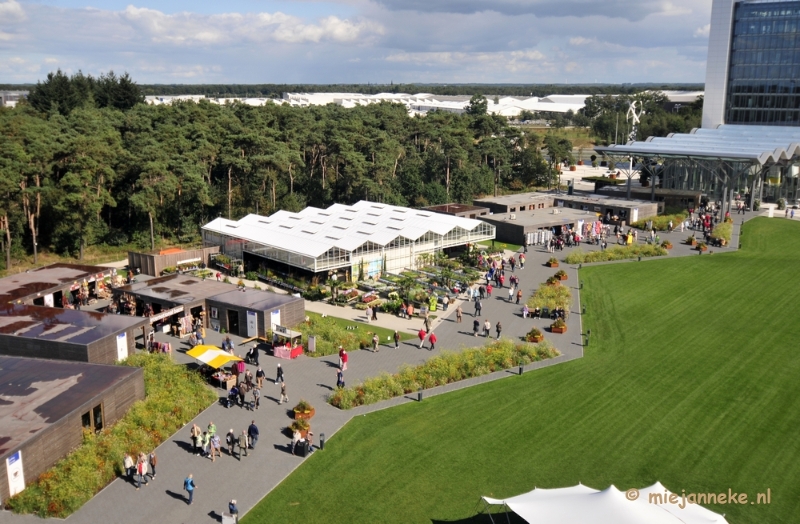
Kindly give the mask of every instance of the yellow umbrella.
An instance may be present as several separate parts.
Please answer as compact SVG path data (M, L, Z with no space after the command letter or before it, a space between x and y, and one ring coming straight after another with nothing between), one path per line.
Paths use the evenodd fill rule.
M240 361L243 359L213 346L207 345L197 345L186 354L213 368L218 369L228 363L234 361Z

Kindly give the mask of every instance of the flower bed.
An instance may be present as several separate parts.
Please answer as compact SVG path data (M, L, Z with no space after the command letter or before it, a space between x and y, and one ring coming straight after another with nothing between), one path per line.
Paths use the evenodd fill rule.
M588 263L595 262L619 260L634 259L638 257L648 257L663 256L668 254L667 250L659 245L645 244L643 245L617 246L605 250L586 252L580 249L575 250L566 257L565 261L569 264Z
M526 303L530 311L536 308L544 309L545 307L551 310L558 308L562 308L568 312L572 304L571 290L568 286L552 285L545 283L540 285Z
M139 353L130 357L120 365L144 368L146 399L135 403L126 415L115 424L97 433L85 432L82 444L20 493L6 501L6 507L17 513L33 513L43 517L64 518L76 511L109 483L122 474L123 455L127 452L150 452L218 398L206 385L204 379L197 373L175 364L167 355Z
M680 227L680 223L688 217L688 212L684 211L676 214L646 217L632 223L631 226L638 229L645 229L647 225L647 222L652 221L653 228L657 231L667 231L669 227L669 222L672 221L673 225L673 229Z
M371 378L356 386L336 389L327 399L330 404L341 409L350 409L357 406L371 404L413 392L421 388L426 389L530 363L555 357L561 354L547 342L535 344L516 342L507 339L493 342L485 347L468 349L458 353L445 352L418 366L404 366L399 373L392 375L385 373L377 377Z

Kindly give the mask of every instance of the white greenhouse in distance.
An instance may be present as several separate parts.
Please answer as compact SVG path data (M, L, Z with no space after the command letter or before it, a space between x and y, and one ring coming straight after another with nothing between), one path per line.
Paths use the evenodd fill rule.
M251 214L237 221L218 218L202 227L204 246L219 246L225 255L243 260L245 267L251 270L266 267L282 272L299 273L326 278L331 273L358 275L363 271L365 277L417 267L419 255L494 239L496 227L479 220L366 201L360 201L353 205L335 204L326 209L309 207L297 213L279 211L268 217Z

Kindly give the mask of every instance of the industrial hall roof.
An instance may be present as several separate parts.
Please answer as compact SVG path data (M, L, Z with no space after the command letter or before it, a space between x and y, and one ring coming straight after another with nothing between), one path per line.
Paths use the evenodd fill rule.
M697 128L687 134L681 133L670 134L666 137L651 137L644 141L636 141L623 145L615 145L596 147L596 151L603 153L642 156L684 157L722 159L736 161L752 162L764 165L800 157L800 127L757 126L747 125L732 125L724 124L712 129Z
M334 247L346 251L353 251L367 242L385 246L400 237L413 241L418 239L430 232L443 236L456 228L471 231L481 226L483 222L472 219L366 201L360 201L350 206L335 204L326 209L308 207L297 213L279 211L268 217L251 214L238 221L218 218L203 227L204 230L276 248L311 257L319 257Z

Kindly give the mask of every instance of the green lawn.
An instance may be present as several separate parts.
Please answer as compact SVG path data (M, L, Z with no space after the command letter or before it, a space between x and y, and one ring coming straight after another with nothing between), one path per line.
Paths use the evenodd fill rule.
M377 334L383 343L387 340L387 336L392 337L395 331L389 329L380 327L373 324L367 324L363 322L357 322L350 320L337 317L328 316L327 319L344 328L351 326L356 326L356 332L363 333L369 332ZM415 338L415 334L404 332L400 332L401 341ZM306 312L306 316L320 318L320 314L312 312ZM389 314L380 312L379 311L378 316ZM364 316L366 312L359 312Z
M770 488L771 505L710 505L734 524L796 522L800 513L800 361L798 349L797 297L800 223L761 217L746 224L740 252L583 268L583 300L588 309L584 326L592 330L591 343L583 359L355 418L245 517L244 524L260 522L368 522L429 523L474 517L480 495L510 496L538 487L570 486L580 482L600 490L612 483L620 489L647 486L658 480L674 492L746 492L750 500Z

